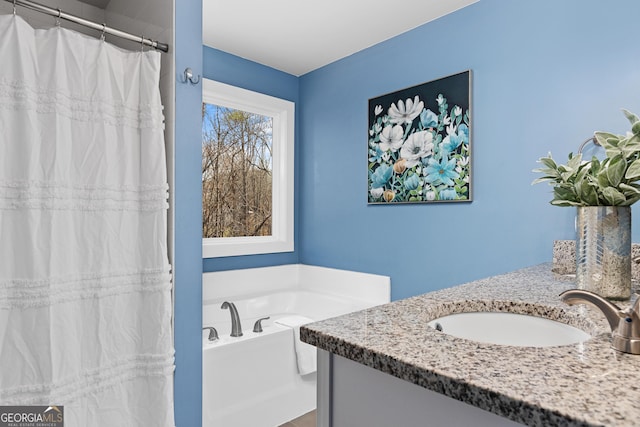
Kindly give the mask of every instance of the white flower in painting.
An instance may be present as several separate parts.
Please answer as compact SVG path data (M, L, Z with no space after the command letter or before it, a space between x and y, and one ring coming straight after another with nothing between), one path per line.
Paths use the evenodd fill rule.
M443 94L439 94L437 98L436 99L436 100L439 106L440 105L444 102Z
M376 105L376 107L374 109L375 116L377 116L383 111L383 107L380 105Z
M390 150L395 152L402 146L403 140L403 135L404 131L401 125L397 125L393 126L389 125L384 128L380 134L380 149L384 152Z
M457 160L457 165L455 169L460 175L462 175L463 169L463 168L467 166L469 162L469 157L465 156L462 157ZM468 177L469 176L465 177L465 181L468 182Z
M453 110L453 113L454 117L460 116L462 113L462 108L456 105Z
M426 199L429 201L431 201L435 200L435 192L433 191L427 191L426 194Z
M388 114L392 123L405 123L410 124L421 112L424 107L424 103L420 101L418 96L415 96L413 100L407 98L406 103L401 100L399 100L397 104L392 104L388 111Z
M382 130L382 126L380 124L376 123L375 123L372 128L369 132L370 136L372 136L378 133Z
M446 127L446 131L448 135L455 134L456 134L456 126L454 124L450 124Z
M442 122L445 125L449 125L451 123L451 119L448 115L446 116L445 116Z
M370 193L372 196L372 197L376 199L381 197L384 191L384 188L382 187L378 187L380 188L372 188L370 189Z
M400 157L406 159L406 168L411 168L419 164L421 158L430 155L434 147L432 133L427 131L419 131L410 135L402 146L400 153Z

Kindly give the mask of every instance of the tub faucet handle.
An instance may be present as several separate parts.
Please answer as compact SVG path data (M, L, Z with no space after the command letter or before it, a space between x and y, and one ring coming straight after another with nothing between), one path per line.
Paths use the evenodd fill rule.
M262 323L260 323L264 320L267 320L271 318L269 317L264 317L257 320L254 325L253 332L259 333L263 332Z
M201 329L205 330L209 329L209 333L208 340L210 341L214 341L219 339L217 331L214 327L204 327Z

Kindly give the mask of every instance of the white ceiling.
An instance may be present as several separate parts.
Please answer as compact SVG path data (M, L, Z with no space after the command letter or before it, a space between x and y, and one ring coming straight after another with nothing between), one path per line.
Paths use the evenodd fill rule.
M304 74L476 2L476 0L272 0L203 0L203 44L297 76Z

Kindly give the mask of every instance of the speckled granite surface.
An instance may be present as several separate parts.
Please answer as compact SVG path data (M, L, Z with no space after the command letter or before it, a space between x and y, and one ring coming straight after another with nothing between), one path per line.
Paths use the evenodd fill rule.
M394 302L355 313L310 324L301 328L302 341L421 386L530 426L640 426L640 356L621 354L610 348L610 330L602 314L596 309L582 305L570 307L560 302L558 296L562 291L574 287L571 279L551 272L551 262L455 287ZM456 312L488 310L535 314L574 325L592 334L593 338L581 344L542 348L513 347L479 343L453 337L439 332L427 326L427 322L442 315Z

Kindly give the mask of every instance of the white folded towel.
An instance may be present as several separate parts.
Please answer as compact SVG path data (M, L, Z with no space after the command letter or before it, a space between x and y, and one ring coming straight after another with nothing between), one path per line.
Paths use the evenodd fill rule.
M304 316L294 315L282 317L273 322L292 329L293 329L294 335L294 347L296 354L298 371L300 375L305 375L316 371L317 367L317 355L316 348L313 346L305 343L300 340L300 326L313 322L313 319Z

